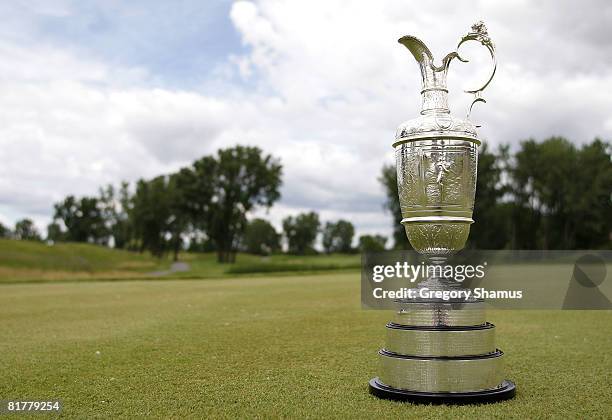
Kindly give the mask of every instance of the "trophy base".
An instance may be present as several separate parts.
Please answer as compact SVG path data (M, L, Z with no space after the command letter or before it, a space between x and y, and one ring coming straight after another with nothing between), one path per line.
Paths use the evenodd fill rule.
M499 388L488 390L469 392L447 393L422 392L396 389L380 383L378 378L374 378L369 381L369 392L378 398L422 404L480 404L493 403L505 400L511 399L515 396L516 388L515 384L509 380L504 380Z

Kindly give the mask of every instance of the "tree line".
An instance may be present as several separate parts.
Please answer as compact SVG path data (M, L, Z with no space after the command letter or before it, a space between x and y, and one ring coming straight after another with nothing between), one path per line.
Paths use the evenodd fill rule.
M87 242L142 252L147 250L157 257L171 251L176 256L187 240L192 246L216 251L220 262L232 262L247 222L246 214L258 207L269 207L280 198L282 167L278 159L263 153L258 147L237 146L219 150L215 155L205 156L174 173L136 182L132 192L128 183L124 183L118 188L108 186L102 189L97 197L80 197L69 196L54 205L53 221L48 228L48 239L54 241L66 241Z
M357 248L353 246L355 231L354 225L350 222L345 220L330 221L322 224L317 213L313 211L284 218L282 222L282 234L277 232L269 222L260 218L256 218L248 223L243 238L242 249L247 252L255 254L264 255L281 251L281 243L283 238L287 245L286 249L288 253L298 255L305 255L318 253L315 247L318 238L322 239L321 244L324 253L343 253L347 254L368 251L375 252L384 250L387 240L386 236L378 235L362 235L358 237Z
M234 262L237 250L263 255L282 251L283 240L287 252L295 254L316 253L317 240L326 252L383 251L388 239L381 235L363 235L358 238L358 247L353 247L355 228L349 221L343 220L322 224L316 211L286 217L282 222L282 232L277 232L272 224L261 218L247 220L247 214L257 208L270 208L280 197L282 166L279 160L255 147L235 146L201 158L174 173L136 182L133 186L125 182L117 187L111 185L101 188L97 196L82 197L68 196L54 205L53 221L48 225L46 239L55 242L67 241L92 243L141 252L149 251L158 257L170 252L176 257L181 249L217 253L219 262ZM552 137L540 143L532 139L521 142L514 154L506 144L493 151L485 145L480 147L474 216L468 246L480 249L595 249L610 248L612 244L612 168L611 145L598 139L578 148L563 137ZM409 250L410 246L400 223L401 214L397 190L395 166L383 166L380 181L387 195L385 206L392 216L393 240L391 247ZM30 219L22 219L11 230L0 224L0 236L26 240L40 240L42 236Z
M321 224L317 213L311 212L288 217L283 220L283 235L279 234L269 222L259 218L248 221L247 214L258 207L269 208L280 198L282 166L279 160L256 147L237 146L219 150L215 155L205 156L172 174L137 181L133 187L125 181L118 187L111 185L101 188L97 196L76 197L71 194L53 206L53 221L48 225L46 240L54 242L84 242L141 252L148 251L159 257L171 252L176 260L180 250L217 252L219 262L233 262L238 250L264 255L281 251L281 237L285 238L289 253L300 254L316 253L315 242L321 233L324 252L354 253L352 245L355 230L351 223L343 220ZM29 218L17 222L13 231L0 224L0 236L24 240L41 240L42 236ZM366 235L360 238L361 249L383 250L387 238Z
M480 146L474 218L467 246L479 249L610 249L612 245L612 165L611 144L597 139L578 148L564 137L552 137L540 142L531 139L521 142L517 150L511 154L509 145L503 145L492 151L486 145ZM385 206L394 216L394 248L410 248L402 226L396 223L401 217L394 166L384 166L380 180L385 189L387 197Z

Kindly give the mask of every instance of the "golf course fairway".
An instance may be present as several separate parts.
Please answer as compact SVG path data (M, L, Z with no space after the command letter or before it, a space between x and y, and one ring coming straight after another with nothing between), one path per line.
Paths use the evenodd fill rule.
M434 418L440 416L472 418L512 417L517 418L587 418L612 416L612 311L490 311L487 319L497 325L497 344L506 354L506 376L517 383L516 399L487 406L420 406L380 400L368 394L367 381L377 374L377 352L384 342L384 325L390 318L389 312L361 310L359 272L299 276L177 280L103 281L32 284L8 284L0 286L0 358L0 394L2 399L60 399L63 403L62 416L83 418L100 417L207 417L218 418L253 417L370 418L384 414L384 418Z

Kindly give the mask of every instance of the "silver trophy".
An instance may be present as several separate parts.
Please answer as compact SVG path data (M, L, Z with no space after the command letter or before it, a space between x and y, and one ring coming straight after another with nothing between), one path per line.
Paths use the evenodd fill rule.
M495 50L484 23L478 21L460 41L456 51L445 56L440 66L436 66L431 52L422 41L412 36L405 36L398 40L412 53L419 65L422 78L422 106L420 116L401 124L397 131L394 144L396 159L398 189L404 228L412 247L427 258L429 264L445 264L447 258L464 247L470 231L475 196L479 139L476 126L468 117L475 102L485 102L480 93L491 83L496 67ZM378 397L416 402L461 403L489 402L513 398L516 386L503 378L503 353L496 348L494 338L495 326L485 321L484 302L477 299L453 301L422 300L396 301L399 306L393 321L386 325L387 335L385 347L379 352L380 365L379 376L370 381L370 391ZM493 65L489 78L480 88L465 91L474 96L465 119L451 116L448 105L447 72L452 59L466 62L457 52L460 46L469 41L477 41L489 50ZM461 289L460 283L441 276L432 276L419 283L419 287L426 287L431 290Z

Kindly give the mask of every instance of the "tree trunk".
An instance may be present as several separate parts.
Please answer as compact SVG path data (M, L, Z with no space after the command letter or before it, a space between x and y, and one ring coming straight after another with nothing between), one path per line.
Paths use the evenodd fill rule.
M174 247L173 260L175 262L179 261L178 260L178 256L179 250L178 242L176 242Z
M219 248L217 251L217 261L220 263L234 263L236 259L236 251L232 249L223 249Z
M228 254L227 250L219 248L217 251L217 259L219 263L227 263L228 261Z

